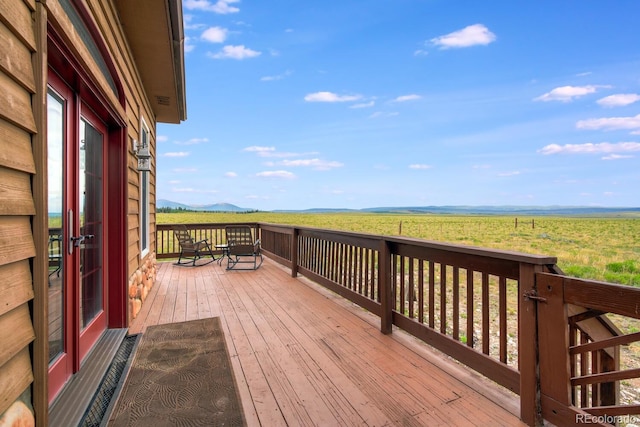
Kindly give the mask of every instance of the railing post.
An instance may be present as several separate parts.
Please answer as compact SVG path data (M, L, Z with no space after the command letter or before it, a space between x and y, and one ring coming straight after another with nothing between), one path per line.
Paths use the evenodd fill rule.
M518 331L518 350L520 377L520 419L530 426L541 426L543 422L541 412L539 382L538 347L537 316L537 301L524 295L536 295L535 273L542 270L542 266L525 263L520 263L519 276Z
M378 258L378 288L381 306L381 311L380 315L381 319L381 332L384 334L391 334L392 330L393 320L392 315L393 305L391 283L391 272L390 268L391 264L391 253L387 239L382 238L380 242L380 246Z
M538 295L545 300L538 303L539 368L540 374L539 378L542 412L544 418L555 425L567 425L576 419L572 412L565 414L565 409L571 406L571 376L569 350L570 341L568 323L568 315L564 300L564 285L562 276L552 275L538 275Z
M291 248L291 277L297 277L298 273L298 244L299 228L293 228Z

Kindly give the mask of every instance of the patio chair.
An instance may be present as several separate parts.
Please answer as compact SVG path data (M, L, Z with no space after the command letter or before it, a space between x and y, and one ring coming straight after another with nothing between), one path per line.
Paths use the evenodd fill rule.
M178 261L175 263L178 265L185 265L190 264L193 266L197 266L209 264L215 260L215 258L210 245L206 239L198 241L194 241L185 225L175 225L173 229L174 234L180 245L180 253ZM211 256L211 260L203 263L195 264L200 259ZM188 261L183 261L183 259Z
M254 240L250 226L226 226L225 230L228 248L227 251L227 270L255 270L259 268L263 261L263 255L261 254L260 239Z
M48 252L48 260L49 272L48 276L49 285L51 285L51 276L55 274L57 278L60 277L62 266L62 233L61 229L49 229Z

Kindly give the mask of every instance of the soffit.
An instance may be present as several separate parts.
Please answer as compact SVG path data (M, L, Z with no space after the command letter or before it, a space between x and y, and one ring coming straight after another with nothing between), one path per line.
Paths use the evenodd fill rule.
M186 105L184 59L184 36L182 16L181 0L115 0L121 23L131 49L146 92L158 122L177 123L186 119Z

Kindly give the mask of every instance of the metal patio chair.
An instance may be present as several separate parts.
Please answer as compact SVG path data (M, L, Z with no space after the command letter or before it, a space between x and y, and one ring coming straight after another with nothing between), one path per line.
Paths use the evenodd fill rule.
M250 226L226 226L225 230L228 248L227 253L227 270L255 270L259 268L263 261L263 255L261 254L260 239L254 240Z
M185 225L175 225L173 229L174 234L180 245L180 253L178 261L175 263L178 265L186 265L199 266L208 264L216 260L215 258L210 245L207 239L196 241L195 242ZM211 260L202 263L196 264L197 261L206 257L211 257ZM188 261L184 262L183 259Z
M49 281L49 285L51 285L51 276L55 274L57 278L60 277L62 266L62 249L63 245L62 240L62 229L49 229L48 251Z

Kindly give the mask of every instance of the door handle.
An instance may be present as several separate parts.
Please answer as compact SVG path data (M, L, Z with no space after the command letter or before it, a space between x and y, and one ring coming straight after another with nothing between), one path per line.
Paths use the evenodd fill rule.
M85 235L75 236L71 236L70 239L74 247L79 247L85 240L94 238L96 236L92 234L87 234Z
M69 255L73 254L73 249L75 245L74 238L72 234L73 232L74 221L74 217L73 210L69 209L67 213L67 231L69 238L69 242L67 250Z

